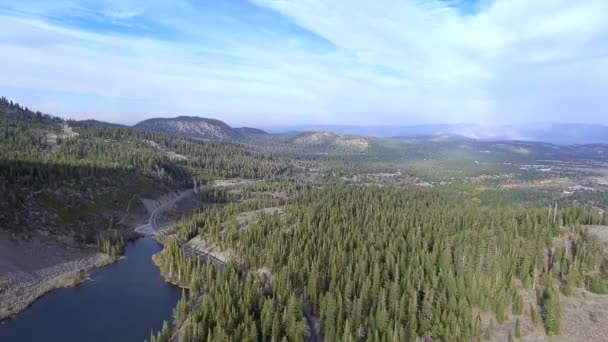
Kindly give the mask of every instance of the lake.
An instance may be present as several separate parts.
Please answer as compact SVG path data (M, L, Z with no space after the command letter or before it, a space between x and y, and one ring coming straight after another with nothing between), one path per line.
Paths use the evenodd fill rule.
M158 269L151 260L152 255L160 251L163 247L150 238L144 238L128 244L125 251L126 258L116 263L90 271L91 280L75 287L53 290L33 303L30 307L0 326L0 341L85 341L89 342L102 341L149 341L151 330L157 331L161 329L164 319L172 323L172 310L181 296L181 290L163 281Z

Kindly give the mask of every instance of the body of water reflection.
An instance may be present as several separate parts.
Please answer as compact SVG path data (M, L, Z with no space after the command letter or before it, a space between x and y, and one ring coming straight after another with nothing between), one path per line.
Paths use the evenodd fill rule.
M54 290L33 303L31 307L20 313L15 319L6 321L0 328L0 341L79 341L95 342L100 341L140 341L149 340L151 330L159 331L164 320L171 322L173 309L181 294L181 290L163 281L158 269L152 262L151 257L163 248L156 242L148 238L143 238L129 244L125 253L126 259L105 267L91 271L91 280L72 288Z

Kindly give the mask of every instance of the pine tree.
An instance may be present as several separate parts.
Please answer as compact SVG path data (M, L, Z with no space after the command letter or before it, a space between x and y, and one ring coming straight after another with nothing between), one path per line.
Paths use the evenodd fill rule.
M518 338L518 339L522 337L521 328L521 323L519 319L520 318L517 318L515 324L515 328L514 333L516 338Z
M559 298L559 293L554 289L546 289L542 301L542 306L544 318L544 323L547 334L552 335L558 335L560 332L560 324L561 316Z

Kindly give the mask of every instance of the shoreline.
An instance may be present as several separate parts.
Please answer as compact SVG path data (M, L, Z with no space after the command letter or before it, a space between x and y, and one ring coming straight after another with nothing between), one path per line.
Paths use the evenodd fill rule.
M158 259L163 252L165 248L165 246L161 240L163 240L156 237L151 238L163 247L158 253L152 255L152 262L159 270L162 280L167 283L182 289L189 289L189 284L187 285L179 282L172 278L175 277L170 277L169 273L167 269L163 267Z
M160 252L152 256L152 258L153 264L159 269L161 277L163 280L165 282L181 289L189 289L189 286L187 286L178 282L170 277L169 278L168 272L165 268L161 267L161 266L155 257L160 253Z
M19 313L29 307L38 299L49 292L56 289L76 286L90 279L88 272L93 269L111 264L122 258L113 258L106 254L98 252L90 256L58 264L31 272L13 272L0 276L0 322L13 318Z
M16 270L0 275L0 324L15 317L30 306L38 299L54 289L73 287L90 280L89 273L92 269L108 265L123 259L122 252L120 257L114 258L107 254L100 252L95 252L89 255L81 256L66 262L61 262L45 267L33 270ZM152 256L153 263L159 268L163 281L181 288L187 288L182 284L178 284L167 277L167 272L160 267L155 260L156 255L162 253L163 249L158 253ZM152 213L173 200L179 199L189 192L187 191L169 201L161 199L162 204L154 203L144 203ZM136 239L127 239L126 243L146 237L145 235L137 232L135 227ZM156 236L148 236L158 243L164 248L164 244ZM32 255L38 257L34 247Z

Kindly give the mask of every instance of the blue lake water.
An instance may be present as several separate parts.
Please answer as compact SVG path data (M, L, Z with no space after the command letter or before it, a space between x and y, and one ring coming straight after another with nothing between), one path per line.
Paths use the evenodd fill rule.
M172 311L181 295L181 290L163 281L158 269L152 262L151 257L163 248L156 242L148 238L144 238L129 244L125 252L126 259L91 271L91 280L75 287L54 290L39 299L13 319L4 322L0 327L0 342L57 341L85 341L89 342L104 341L149 341L151 330L160 331L164 320L172 322Z

